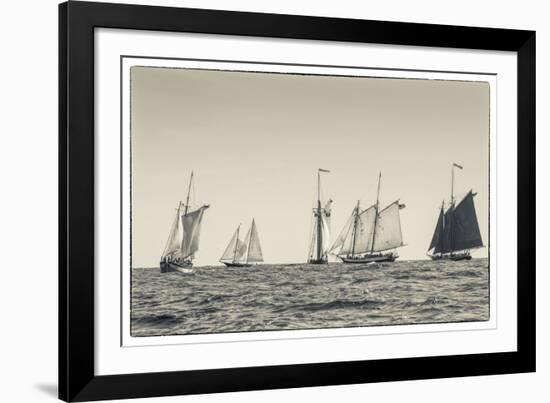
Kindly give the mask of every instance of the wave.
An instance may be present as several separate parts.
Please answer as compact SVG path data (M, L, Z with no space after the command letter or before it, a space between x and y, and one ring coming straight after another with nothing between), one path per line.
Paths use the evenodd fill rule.
M432 305L433 306L429 306L416 310L414 313L418 315L422 315L423 319L427 319L432 318L441 314L445 311L439 308Z
M314 329L424 323L448 323L465 320L486 320L489 314L488 263L481 261L444 263L429 261L416 262L408 261L377 265L376 270L335 263L329 266L309 265L262 265L236 270L220 267L199 267L195 276L185 276L162 274L156 269L132 270L131 335L147 336L179 334L221 333L272 330Z
M199 305L203 305L218 301L222 301L234 297L231 295L218 294L216 295L212 295L205 298L199 302Z
M448 277L456 277L460 278L469 277L482 277L483 275L483 271L479 270L457 270L455 271L449 271L444 274Z
M300 311L313 312L337 309L357 308L361 309L366 307L375 308L375 309L384 304L384 302L375 300L363 299L365 300L346 300L338 299L328 302L316 303L298 304L287 306L281 306L275 309L276 312L296 311L296 310Z
M143 324L156 325L154 324L164 325L162 326L178 323L180 320L176 315L172 314L153 314L149 315L145 315L140 317L133 317L132 322Z

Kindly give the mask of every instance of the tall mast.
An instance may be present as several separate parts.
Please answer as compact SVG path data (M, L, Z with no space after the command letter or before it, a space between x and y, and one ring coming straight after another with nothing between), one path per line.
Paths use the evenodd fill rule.
M322 246L322 221L321 212L320 189L320 170L318 170L318 188L317 211L317 261L321 260L321 254L322 254L321 250Z
M452 167L452 171L451 194L451 204L449 212L450 212L450 231L451 229L450 238L450 252L451 256L454 250L454 238L453 234L454 228L454 206L455 202L454 197L454 168L456 167L462 170L463 168L462 166L457 164L453 162Z
M317 206L316 210L317 214L317 225L316 243L317 249L316 260L318 261L322 260L323 256L322 246L323 246L322 218L322 210L320 196L320 173L322 172L329 173L330 171L322 168L318 168L317 182L318 186L317 193L318 198L317 199Z
M177 216L176 220L178 221L178 225L180 225L183 227L183 223L181 221L180 223L181 217L181 209L182 203L180 199L178 206L176 216L177 214ZM182 231L182 240L180 243L180 252L183 256L183 229L182 227L180 231L181 233Z
M239 225L236 232L236 239L234 251L233 264L236 260L236 255L239 242L239 237L240 223Z
M371 255L373 252L376 234L376 228L378 219L379 203L380 186L381 178L381 172L380 170L379 175L378 181L377 198L375 208L375 217L373 230L373 234L371 248Z
M443 239L442 239L444 235L444 228L443 224L445 219L444 216L444 200L442 200L441 210L442 220L442 224L440 230L439 238L440 256L444 255L443 254L442 250L443 248Z
M353 232L352 249L351 253L352 257L355 253L356 235L356 233L358 220L359 216L360 202L358 199L357 204L357 205L355 209L355 214Z
M174 221L170 230L169 236L165 245L164 251L168 249L173 234L175 230L175 226L180 224L178 222L180 218L180 214L181 206L182 202L180 200L177 208L176 211L176 216L175 221ZM163 251L163 257L165 257L164 253Z
M455 165L453 162L452 169L452 173L451 190L451 196L450 201L452 207L454 204L454 169Z
M188 187L188 191L186 199L184 215L187 215L188 211L189 203L190 192L192 184L193 178L193 172L192 170L190 177L189 185Z
M250 246L252 238L254 232L253 231L255 224L254 219L253 217L252 223L250 229L250 236L248 241L246 257L246 264L248 264L248 262Z
M317 172L317 200L320 204L321 202L321 170L318 169Z

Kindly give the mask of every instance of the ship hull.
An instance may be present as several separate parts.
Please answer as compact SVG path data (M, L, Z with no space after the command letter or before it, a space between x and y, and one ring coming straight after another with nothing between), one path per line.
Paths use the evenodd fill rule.
M160 265L160 272L163 273L173 272L188 273L192 273L193 271L192 267L193 265L191 261L186 261L182 262L161 262Z
M454 261L471 260L472 258L470 254L471 253L461 253L459 254L435 255L431 255L430 258L434 261L447 260Z
M387 253L389 254L384 254L368 255L360 257L354 258L356 257L349 257L343 256L339 257L344 263L349 264L356 264L377 262L393 262L399 257L393 253Z
M327 264L328 262L327 260L321 259L311 259L307 262L310 264Z
M228 267L249 267L253 265L249 263L248 263L228 262L221 262Z

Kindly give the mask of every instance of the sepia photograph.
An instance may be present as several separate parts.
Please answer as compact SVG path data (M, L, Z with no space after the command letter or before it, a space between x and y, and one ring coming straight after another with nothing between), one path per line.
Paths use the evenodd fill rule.
M395 72L394 77L363 76L147 66L146 62L130 69L130 116L129 223L131 284L130 335L137 337L474 322L490 320L489 286L490 148L490 83L482 79L475 81L432 77L412 78Z
M536 45L540 27L521 20L514 28L493 10L463 10L467 17L425 21L426 7L402 23L391 6L388 13L357 9L320 10L316 2L310 9L218 8L68 1L59 5L57 50L59 80L44 80L44 74L24 75L57 86L58 103L40 103L57 110L58 141L51 154L27 144L26 151L49 158L57 185L28 186L16 177L16 192L30 190L26 200L34 206L44 187L55 191L56 214L17 214L10 237L19 241L33 225L21 225L20 217L54 219L59 236L39 247L57 256L57 286L35 283L29 318L42 318L43 325L25 319L16 334L30 336L54 323L50 338L25 344L58 357L39 361L57 374L57 397L66 401L136 398L181 399L183 395L250 396L251 401L279 400L282 392L293 401L349 401L384 384L406 381L401 388L376 388L381 396L423 396L426 388L418 381L438 379L442 396L465 390L463 378L523 375L527 388L500 388L476 380L475 393L506 398L512 392L531 390L539 356L538 339L537 229L545 227L536 213L539 198L536 154L540 144L536 139L538 94ZM54 319L36 313L37 301L47 301L53 289ZM56 394L55 389L28 375L38 393ZM10 164L36 177L35 164ZM40 139L49 114L35 121ZM11 349L18 368L21 349ZM314 395L320 386L333 394ZM29 253L10 253L19 260ZM15 385L14 395L27 389Z

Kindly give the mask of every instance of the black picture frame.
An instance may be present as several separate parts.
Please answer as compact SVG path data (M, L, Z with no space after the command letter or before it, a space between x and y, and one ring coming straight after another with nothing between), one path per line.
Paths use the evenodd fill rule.
M535 372L535 32L531 31L345 19L133 5L79 2L59 4L59 398L68 401L82 401L329 385L529 372ZM323 363L100 376L94 373L94 30L98 27L267 37L509 51L517 52L517 112L518 202L517 319L518 327L516 352Z

